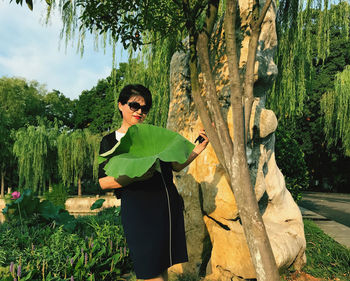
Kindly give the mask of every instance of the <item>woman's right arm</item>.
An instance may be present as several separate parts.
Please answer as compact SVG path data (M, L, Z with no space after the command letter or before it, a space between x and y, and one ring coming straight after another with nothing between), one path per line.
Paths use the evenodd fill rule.
M153 176L155 169L153 165L145 174L139 177L129 178L131 177L125 176L121 176L117 178L117 179L111 176L107 176L99 178L99 182L101 189L114 189L123 187L128 185L134 182L139 181L147 180Z
M99 182L101 189L113 189L120 188L123 186L118 182L117 182L115 178L110 176L106 176L106 177L99 178Z

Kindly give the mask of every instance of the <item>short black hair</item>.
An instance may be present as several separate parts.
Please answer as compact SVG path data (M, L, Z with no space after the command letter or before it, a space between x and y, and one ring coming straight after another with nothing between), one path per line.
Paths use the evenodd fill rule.
M150 109L152 105L152 96L150 90L144 86L140 84L129 84L124 87L121 91L118 100L118 104L119 102L123 105L126 104L131 97L135 96L139 96L143 97L148 108ZM122 117L122 113L119 109L119 111Z

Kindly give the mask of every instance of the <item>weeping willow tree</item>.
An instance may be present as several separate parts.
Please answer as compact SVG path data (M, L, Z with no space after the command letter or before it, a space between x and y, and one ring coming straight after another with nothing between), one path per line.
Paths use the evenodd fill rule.
M54 153L56 143L53 141L57 138L58 132L57 128L46 128L43 124L36 127L34 126L19 129L15 134L15 142L13 148L13 152L18 161L18 165L19 183L20 187L30 188L42 195L45 190L48 182L51 185L51 179L53 176L55 161L55 157Z
M76 130L72 132L64 131L60 134L57 140L58 162L58 168L61 179L66 186L73 184L78 185L78 196L82 196L82 187L81 180L85 172L89 170L93 173L93 179L97 179L98 169L98 151L100 138L96 135L92 135L89 130L85 129L86 130Z
M327 141L328 141L328 145L332 146L341 143L346 156L350 156L350 132L349 128L350 120L350 66L347 66L344 71L337 74L334 84L334 90L326 93L322 96L321 101L321 109L324 114L325 123L324 127Z
M317 63L321 63L328 57L330 50L330 36L331 28L337 28L340 36L348 39L349 35L349 24L350 10L349 1L340 0L336 1L328 0L281 0L278 4L277 24L278 44L278 50L275 59L278 66L279 73L273 87L268 102L270 107L281 117L292 117L302 115L305 101L308 95L308 87L314 71L314 67Z

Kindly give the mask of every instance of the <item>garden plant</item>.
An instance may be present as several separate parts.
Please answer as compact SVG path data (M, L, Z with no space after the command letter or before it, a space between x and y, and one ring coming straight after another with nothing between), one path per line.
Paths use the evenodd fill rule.
M122 228L119 215L119 208L105 209L96 216L80 217L76 219L65 210L56 206L49 201L41 201L33 196L31 190L27 190L22 193L13 192L10 201L4 211L8 220L0 226L0 280L112 280L116 280L131 270L131 263ZM95 206L102 205L101 199Z

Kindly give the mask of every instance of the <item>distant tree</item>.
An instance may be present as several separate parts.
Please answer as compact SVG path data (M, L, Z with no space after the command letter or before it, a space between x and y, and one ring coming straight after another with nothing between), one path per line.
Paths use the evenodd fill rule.
M338 73L335 77L334 85L334 89L326 93L322 96L321 103L321 108L324 113L325 117L325 127L326 139L331 146L340 142L343 146L344 154L349 157L350 155L350 132L349 128L350 120L350 66L346 66L345 70Z
M57 128L47 128L42 124L38 126L27 126L29 127L19 129L15 134L15 142L13 148L13 152L18 161L19 184L21 189L23 187L32 189L40 194L43 194L46 188L47 184L51 185L51 179L55 170L56 161L55 153L57 154L55 139L56 141L58 134Z
M46 93L45 87L34 81L29 82L24 79L18 78L14 78L0 77L0 108L8 119L10 123L8 124L12 129L16 130L27 124L37 124L37 116L43 116L45 111L43 97Z
M98 164L97 164L99 144L100 138L96 135L91 134L88 129L82 130L78 129L70 132L66 130L60 134L57 140L58 162L58 167L61 180L67 186L74 183L78 186L78 196L82 196L82 184L81 180L85 171L89 169L91 170L94 179L97 179L97 170Z
M289 112L289 102L293 102L289 95L294 95L292 90L287 90L286 86L280 91L275 88L275 92L268 98L268 105L276 112L279 117L278 133L283 133L288 129L304 153L305 160L308 167L310 179L310 187L321 190L325 187L344 192L350 180L349 173L345 168L349 166L350 158L345 156L341 142L330 142L326 140L324 116L320 104L321 98L323 94L334 90L334 81L337 73L343 71L346 65L350 64L350 42L344 32L347 28L343 26L345 19L339 15L346 14L347 5L344 1L337 5L333 5L327 10L311 9L309 15L310 20L304 23L310 25L310 46L309 51L311 60L305 69L309 73L304 85L307 93L303 101L302 110L298 114ZM277 61L281 63L275 87L283 87L278 85L284 79L289 79L288 75L294 75L297 70L296 61L292 64L292 71L288 74L289 68L282 65L282 60L286 61L292 58L285 55L284 50L277 53ZM326 56L321 55L319 48L329 42ZM327 35L325 42L320 42L320 31ZM291 87L299 82L296 78L287 85ZM321 18L326 22L328 26L326 31L322 26ZM283 43L281 47L289 47L288 43ZM281 15L277 23L281 24ZM305 52L307 48L303 48L300 52ZM285 8L291 9L291 5ZM275 104L277 99L281 100ZM326 18L331 16L331 20ZM293 58L298 61L298 57ZM282 78L283 74L287 77Z
M96 86L89 90L84 90L80 95L77 100L75 100L72 119L73 119L75 129L82 129L87 128L93 133L101 133L109 130L113 127L114 105L114 99L113 86L111 82L111 78L109 77L106 79L99 80Z
M1 194L5 193L5 178L12 184L17 183L17 169L16 164L17 162L12 152L15 140L12 136L16 135L11 133L26 125L37 125L37 116L43 116L45 111L44 104L42 99L46 92L44 87L35 81L28 82L25 79L17 78L0 77L0 116L1 120L0 129L0 145L1 149L0 153L1 183Z
M328 56L332 56L331 45L333 40L344 39L348 41L349 37L350 17L350 8L349 1L339 1L335 4L334 1L299 0L295 1L281 0L279 3L276 24L279 41L276 56L279 72L268 101L270 107L276 112L277 116L284 117L291 117L300 116L303 114L305 102L309 100L310 82L312 82L315 67L327 60Z
M6 173L10 171L13 166L11 162L13 162L12 151L12 147L10 135L9 122L5 115L3 111L0 111L0 161L1 183L1 188L0 197L3 197L5 192L5 179Z
M64 96L64 94L57 90L53 90L53 91L46 94L43 99L45 106L45 110L44 115L49 121L54 122L55 120L59 123L61 123L61 126L66 126L72 129L74 125L73 122L73 110L74 102L68 98Z

